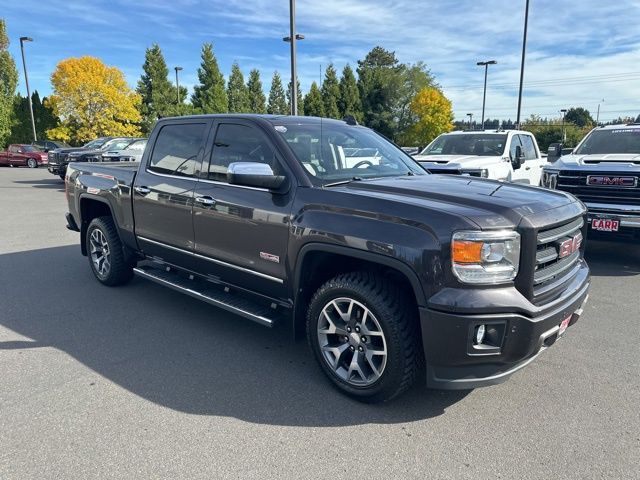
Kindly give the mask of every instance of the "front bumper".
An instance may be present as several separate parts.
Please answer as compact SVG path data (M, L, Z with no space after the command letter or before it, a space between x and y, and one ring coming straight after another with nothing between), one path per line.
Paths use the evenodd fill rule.
M66 174L67 166L67 164L55 164L49 163L47 169L49 172L55 175L62 175Z
M422 330L424 351L427 364L427 385L432 388L449 389L468 389L500 383L528 364L558 339L561 322L571 316L570 325L576 324L588 297L589 281L589 269L583 261L579 272L569 284L561 297L541 307L534 306L514 288L506 288L487 290L473 290L471 296L468 289L447 289L444 295L438 294L430 299L429 306L420 309L420 318ZM499 340L494 348L478 349L473 344L474 330L479 325L495 327L494 331L499 332ZM449 308L441 301L446 298Z
M629 241L633 243L640 243L640 206L617 204L607 204L588 202L586 204L588 211L589 237L595 239L615 241ZM610 219L619 221L619 230L615 232L601 231L591 230L591 224L593 219Z

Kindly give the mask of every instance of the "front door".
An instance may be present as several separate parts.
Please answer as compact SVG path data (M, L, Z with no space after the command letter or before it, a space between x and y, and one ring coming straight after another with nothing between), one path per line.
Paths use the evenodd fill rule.
M151 140L143 161L144 168L140 168L135 180L132 194L135 223L135 231L141 250L147 255L161 258L170 263L189 268L191 263L194 244L192 218L193 200L203 155L203 151L211 121L186 120L163 125Z
M522 134L519 135L525 160L523 168L524 168L525 174L531 185L539 186L542 172L542 168L546 161L540 157L539 153L536 147L534 139L531 135Z
M203 273L216 276L226 282L273 297L285 297L285 266L293 192L292 175L278 159L278 154L266 135L260 128L250 122L230 120L217 123L211 157L201 179L196 188L193 220L195 239L195 252L203 261L198 266L207 270ZM227 167L234 162L257 162L270 164L275 174L288 176L289 188L285 193L274 193L266 189L238 186L227 183Z

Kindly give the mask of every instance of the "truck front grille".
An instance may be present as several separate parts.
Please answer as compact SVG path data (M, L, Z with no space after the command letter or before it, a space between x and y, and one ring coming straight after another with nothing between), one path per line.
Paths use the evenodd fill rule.
M600 203L623 204L627 205L640 206L640 179L637 175L624 173L619 171L583 171L578 172L570 171L559 171L557 189L571 193L586 203ZM597 176L613 178L622 177L636 177L636 187L623 187L612 185L587 185L587 179L590 176Z
M563 291L566 284L572 280L577 273L580 266L579 264L584 248L585 223L583 218L579 217L563 224L538 231L536 239L537 247L536 246L535 266L533 274L533 304L541 304L553 300ZM576 250L578 243L580 243L580 248Z

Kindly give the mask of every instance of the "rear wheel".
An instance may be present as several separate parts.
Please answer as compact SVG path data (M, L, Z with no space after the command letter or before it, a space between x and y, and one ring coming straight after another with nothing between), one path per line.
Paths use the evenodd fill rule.
M33 158L29 158L26 163L26 166L30 168L37 168L38 166L37 160Z
M339 275L323 285L312 298L307 319L307 333L310 346L323 371L339 390L359 400L372 403L390 400L403 392L413 384L422 361L422 353L419 347L419 337L413 304L393 283L379 275L367 272L354 272Z
M89 225L86 234L86 241L89 263L96 278L102 283L109 286L114 286L126 283L133 277L133 266L126 261L121 241L112 218L107 216L94 218Z

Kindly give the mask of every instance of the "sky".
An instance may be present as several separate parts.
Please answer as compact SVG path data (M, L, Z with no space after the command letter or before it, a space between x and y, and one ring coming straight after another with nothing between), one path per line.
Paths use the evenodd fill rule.
M181 66L180 83L191 90L196 81L202 43L211 41L225 78L236 60L246 77L252 68L260 69L265 91L276 69L286 81L290 75L288 44L281 39L289 33L289 0L85 0L0 0L0 16L6 20L12 53L20 70L19 92L26 93L20 55L19 36L33 36L34 42L25 44L30 87L44 95L51 94L50 74L61 59L91 54L122 70L133 89L139 78L146 48L155 42L161 46L174 81L173 66ZM347 62L354 67L376 44L393 51L403 64L424 61L447 97L452 101L455 119L462 120L471 112L477 121L481 116L484 69L475 62L495 59L498 63L489 67L486 117L515 120L522 44L525 0L297 0L297 31L307 37L298 44L298 72L304 94L331 61L340 72ZM600 122L640 112L640 0L556 0L531 0L525 69L522 118L533 114L551 118L559 117L559 109L582 105L595 115L600 103Z

